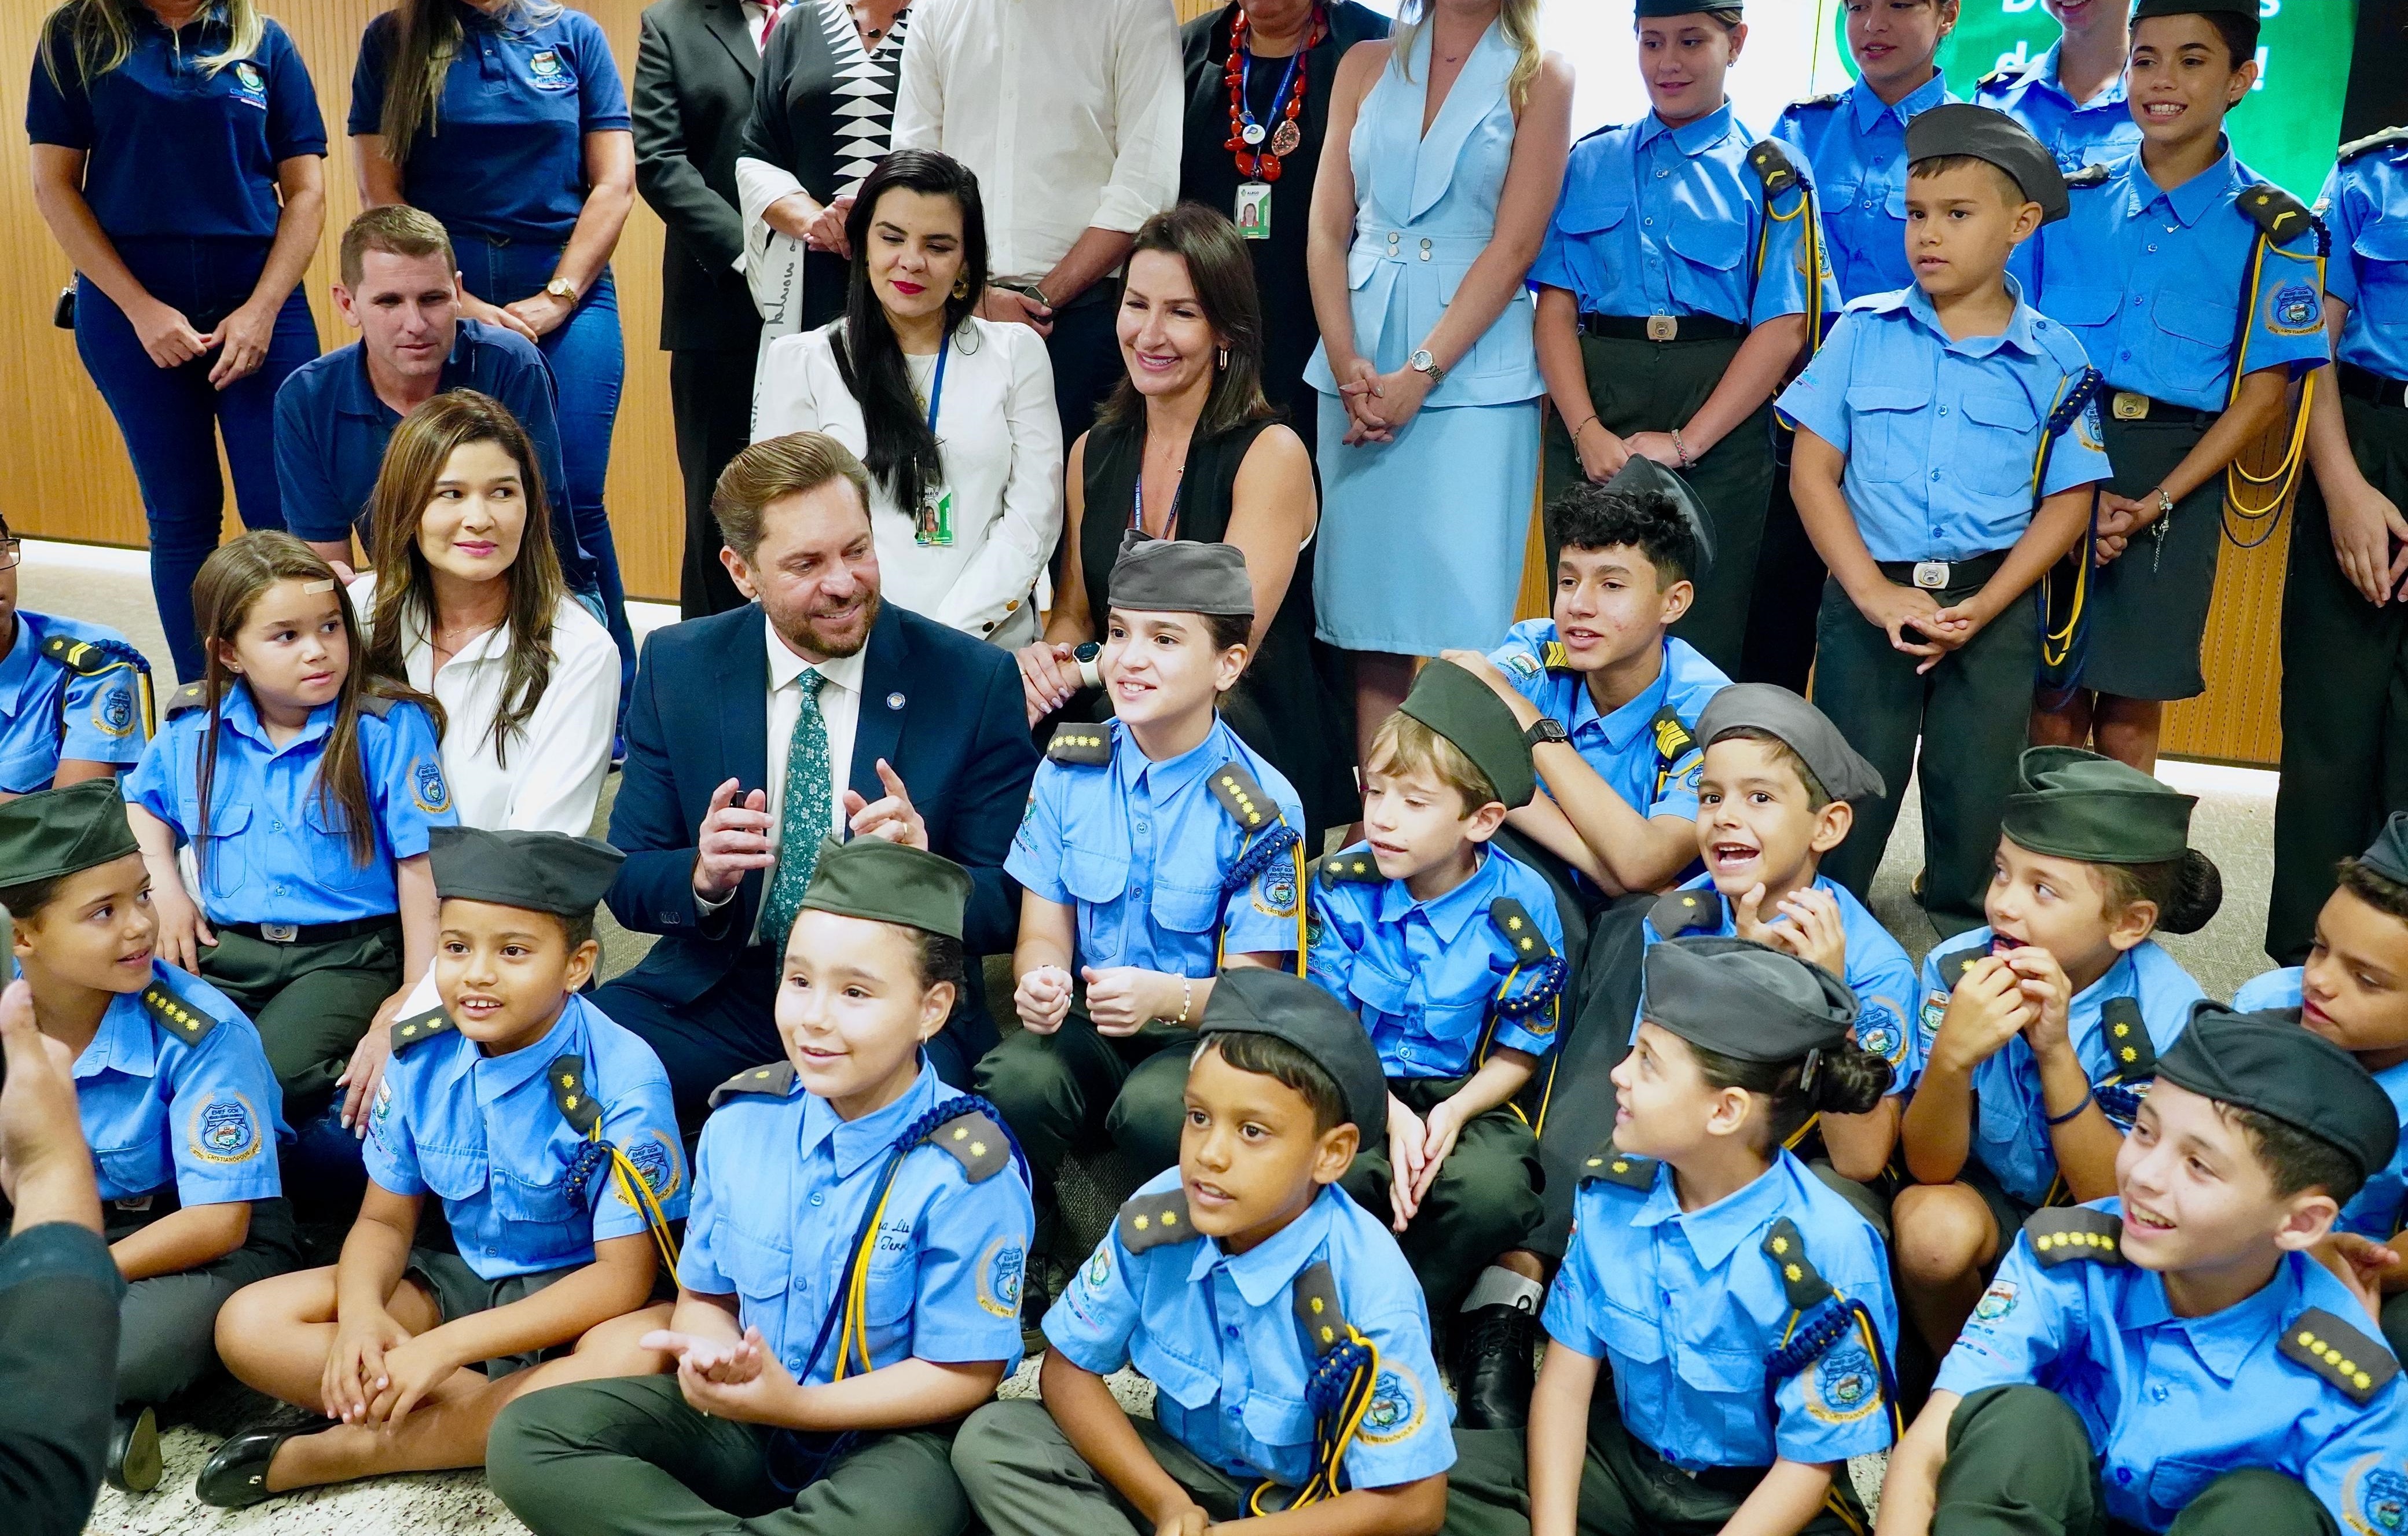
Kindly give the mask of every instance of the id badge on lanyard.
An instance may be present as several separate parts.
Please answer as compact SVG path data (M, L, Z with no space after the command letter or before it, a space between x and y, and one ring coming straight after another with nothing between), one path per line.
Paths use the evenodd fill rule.
M1234 220L1238 233L1247 240L1266 240L1270 233L1272 185L1267 181L1254 179L1240 182L1236 191Z
M940 482L924 487L919 506L914 512L914 542L923 547L951 547L955 540L953 523L953 496L951 489ZM928 399L925 403L927 426L934 437L950 353L950 332L942 341ZM940 452L943 439L938 439Z

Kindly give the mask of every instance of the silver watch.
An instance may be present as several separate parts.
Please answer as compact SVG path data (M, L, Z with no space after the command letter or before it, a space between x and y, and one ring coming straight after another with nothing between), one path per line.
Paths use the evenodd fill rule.
M1447 373L1446 369L1438 365L1431 352L1426 347L1417 349L1411 353L1409 360L1409 367L1428 376L1433 389L1441 383Z

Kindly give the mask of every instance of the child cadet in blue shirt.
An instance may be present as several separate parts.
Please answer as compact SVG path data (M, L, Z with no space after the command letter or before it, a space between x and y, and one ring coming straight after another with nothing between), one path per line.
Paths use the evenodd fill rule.
M1901 794L1922 743L1921 797L1926 861L1917 894L1943 935L1976 925L2042 652L2040 622L2027 593L2084 536L2095 483L2109 472L2088 400L2089 361L2070 332L2035 310L2006 269L2010 252L2068 207L2056 163L2022 127L1991 109L1953 103L1919 116L1908 132L1907 227L1916 267L1914 286L1852 302L1823 348L1781 398L1780 411L1799 432L1791 481L1805 525L1829 571L1817 628L1815 699L1839 727ZM1831 876L1864 899L1894 828L1897 801L1867 805L1860 826L1827 863Z
M496 1424L487 1464L495 1491L538 1536L657 1536L664 1531L757 1531L783 1536L956 1536L970 1512L948 1462L953 1428L1020 1361L1019 1296L1033 1218L1022 1163L1008 1134L981 1100L953 1093L937 1076L921 1047L943 1026L963 983L962 915L971 884L963 868L926 852L867 837L824 844L786 945L775 1014L787 1059L740 1073L713 1094L697 1156L696 1193L674 1308L652 1308L643 1342L673 1373L583 1383L525 1396Z
M2287 416L2286 388L2327 360L2320 233L2300 201L2238 163L2222 130L2225 118L2257 81L2259 0L2139 0L2127 77L2130 109L2143 135L2137 153L2075 180L2071 215L2040 235L2033 303L2071 331L2113 393L2102 438L2114 470L2098 503L2094 547L2072 672L2033 714L2029 738L2036 744L2087 745L2143 768L2155 761L2164 703L2203 691L2200 653L2229 510L2244 524L2276 514L2299 461L2296 445L2271 479L2238 468L2234 460Z
M1527 1430L1463 1433L1446 1529L1454 1536L1518 1536L1528 1531L1611 1536L1745 1529L1765 1536L1854 1536L1868 1525L1844 1469L1848 1457L1887 1449L1895 1438L1895 1387L1887 1358L1898 1328L1883 1245L1869 1223L1781 1145L1813 1113L1863 1113L1878 1101L1890 1077L1887 1063L1848 1043L1856 999L1840 979L1789 953L1740 939L1685 938L1656 945L1645 958L1646 1012L1638 1043L1612 1075L1618 1110L1615 1135L1584 1160L1572 1244L1550 1291L1544 1320L1549 1338ZM1612 1404L1595 1400L1608 1364Z
M2056 157L2061 169L2070 175L2093 163L2112 163L2138 149L2141 129L2128 110L2124 68L2129 41L2128 7L2118 0L2045 0L2047 11L2060 23L2061 36L2036 59L2012 58L1978 82L1974 101L2014 116Z
M600 960L592 914L624 856L598 840L556 833L437 828L430 855L443 909L433 979L442 1005L394 1025L394 1054L368 1118L366 1193L337 1263L247 1288L221 1314L217 1342L228 1368L250 1385L313 1414L279 1414L227 1439L197 1476L202 1502L237 1509L303 1487L379 1474L481 1465L494 1415L516 1395L563 1382L645 1368L652 1361L629 1334L592 1330L643 1305L675 1250L670 1224L684 1214L688 1188L666 1072L648 1045L578 996ZM437 1196L456 1252L416 1245L422 1205Z
M1695 572L1696 598L1678 632L1720 668L1735 670L1749 621L1747 600L1773 475L1767 402L1812 338L1813 318L1835 307L1812 195L1795 166L1735 118L1724 83L1749 36L1740 7L1684 0L1639 0L1634 23L1638 60L1653 109L1638 122L1588 134L1572 151L1559 200L1529 278L1538 294L1535 338L1554 410L1543 438L1543 497L1552 505L1577 482L1606 482L1635 454L1677 467L1705 507L1721 559ZM1560 543L1550 530L1546 555L1553 566Z
M995 1536L1144 1536L1278 1514L1297 1536L1345 1531L1428 1536L1440 1528L1455 1450L1447 1399L1432 1357L1423 1293L1385 1225L1336 1187L1362 1142L1381 1140L1387 1095L1378 1055L1357 1019L1316 985L1290 976L1254 969L1226 975L1208 1003L1186 1086L1179 1167L1145 1183L1046 1316L1041 1400L996 1402L975 1413L954 1444L953 1463L979 1518ZM1101 1378L1129 1365L1156 1384L1153 1420L1130 1419Z
M83 1138L92 1149L110 1255L125 1280L116 1368L117 1417L103 1469L109 1483L133 1492L152 1489L163 1474L154 1409L215 1368L212 1332L220 1307L243 1285L290 1269L300 1260L290 1210L281 1195L278 1143L291 1139L281 1118L280 1095L251 1025L220 991L154 956L156 921L147 897L148 877L114 783L95 781L0 802L0 906L7 909L15 966L29 985L38 1027L75 1054L73 1075Z
M122 635L100 625L28 610L18 606L19 541L0 516L0 799L115 774L138 761L155 721L149 662Z
M1180 1084L1215 975L1244 966L1301 969L1304 944L1300 801L1287 781L1221 718L1218 702L1241 676L1254 602L1241 551L1230 544L1150 538L1132 530L1113 568L1101 669L1115 719L1058 727L1032 784L1029 805L1004 868L1024 889L1014 1005L1024 1027L987 1054L976 1069L977 1089L997 1105L1030 1157L1042 1233L1051 1241L1054 1172L1068 1151L1111 1140L1148 1176L1177 1160Z
M2074 748L2031 748L2022 756L2020 791L2007 801L1985 910L1989 924L1933 950L1925 960L1919 1017L1924 1069L1900 1127L1902 1151L1914 1184L1899 1192L1893 1211L1902 1299L1936 1356L1946 1350L2018 1226L2038 1208L2098 1198L2113 1188L2114 1163L2160 1055L2172 1044L2202 989L2149 935L2197 931L2219 908L2222 882L2213 863L2187 844L2192 798L2126 765Z
M1577 482L1547 509L1547 523L1558 549L1551 618L1516 623L1494 652L1444 653L1500 693L1526 735L1544 793L1508 815L1509 824L1569 864L1609 897L1665 887L1693 862L1698 750L1692 730L1706 701L1730 679L1691 645L1668 632L1695 598L1694 578L1716 558L1702 508L1675 474L1635 456L1608 486Z
M2392 1159L2398 1132L2390 1101L2344 1051L2278 1015L2240 1014L2204 1001L2165 1058L2117 1161L2115 1197L2033 1215L1943 1363L1930 1400L1891 1458L1881 1502L1884 1536L1961 1530L2039 1536L2098 1529L2214 1536L2397 1530L2408 1480L2408 1395L2397 1358L2372 1336L2361 1299L2311 1255L2362 1179Z

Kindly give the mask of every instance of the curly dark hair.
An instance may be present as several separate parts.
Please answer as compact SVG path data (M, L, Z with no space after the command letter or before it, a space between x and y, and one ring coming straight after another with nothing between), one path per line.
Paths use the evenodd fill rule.
M1545 512L1551 540L1561 549L1601 550L1620 545L1637 549L1656 568L1659 591L1691 576L1699 560L1697 536L1677 502L1660 492L1626 493L1582 481L1569 488Z

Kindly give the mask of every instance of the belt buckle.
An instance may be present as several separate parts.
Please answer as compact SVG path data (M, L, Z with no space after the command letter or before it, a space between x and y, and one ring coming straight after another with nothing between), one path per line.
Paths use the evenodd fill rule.
M299 925L285 923L261 923L260 927L261 937L269 941L284 944L296 942L299 930Z
M1648 340L1658 343L1673 341L1677 338L1679 327L1678 317L1658 314L1647 316L1645 323L1645 333Z
M2113 395L2111 406L2112 414L2116 420L2130 421L2145 420L2150 416L2151 397L2138 392L2119 391Z
M1912 574L1913 584L1916 588L1928 591L1943 590L1947 586L1951 568L1950 562L1927 560L1915 563Z

